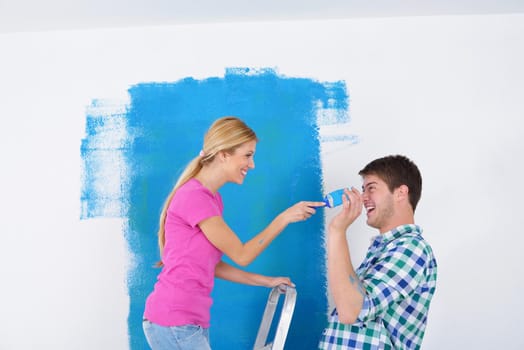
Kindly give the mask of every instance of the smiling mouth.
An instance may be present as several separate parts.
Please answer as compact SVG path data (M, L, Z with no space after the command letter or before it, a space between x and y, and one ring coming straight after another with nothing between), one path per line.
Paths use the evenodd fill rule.
M368 206L367 208L366 206L366 211L368 215L373 211L375 210L375 207L373 206Z
M245 176L247 175L247 171L243 170L241 170L242 175Z

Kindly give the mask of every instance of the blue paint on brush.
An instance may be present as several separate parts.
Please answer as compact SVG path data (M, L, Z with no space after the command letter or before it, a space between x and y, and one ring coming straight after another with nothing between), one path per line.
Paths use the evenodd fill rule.
M342 204L343 202L344 189L338 189L327 194L323 199L327 207L332 208L333 208Z
M86 138L82 141L81 153L83 161L82 218L117 216L128 218L125 234L133 260L130 266L127 282L130 304L128 320L130 349L147 349L141 326L144 301L152 289L159 271L151 266L159 259L156 234L159 214L165 199L184 167L202 148L202 137L214 119L227 115L238 116L254 129L259 139L255 158L256 168L249 172L242 186L227 184L221 190L225 205L224 218L244 242L262 230L278 213L300 200L315 200L322 196L322 173L320 159L319 123L347 122L348 96L344 82L319 82L311 79L280 76L272 69L228 68L224 76L198 80L189 77L172 83L140 83L129 88L130 104L110 109L96 101L88 110L86 122ZM325 324L327 307L323 238L324 214L311 217L307 222L292 224L245 270L276 276L290 276L297 286L298 298L286 345L290 349L315 349ZM243 285L217 280L213 293L214 302L211 312L211 344L214 350L252 348L270 289ZM120 185L104 186L104 175L111 177L121 176ZM102 135L110 135L118 140L104 144Z

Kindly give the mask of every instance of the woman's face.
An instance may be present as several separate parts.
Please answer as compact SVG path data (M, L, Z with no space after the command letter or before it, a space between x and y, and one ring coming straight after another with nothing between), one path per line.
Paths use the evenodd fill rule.
M234 182L232 183L242 184L247 173L249 169L255 169L254 156L256 149L256 141L253 140L245 143L240 146L235 150L233 154L225 154L225 171L227 172L227 176L228 182Z

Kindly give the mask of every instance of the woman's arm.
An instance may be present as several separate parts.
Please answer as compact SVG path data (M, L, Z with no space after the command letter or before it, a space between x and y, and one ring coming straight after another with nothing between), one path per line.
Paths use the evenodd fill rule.
M279 285L284 284L294 287L295 286L288 277L271 277L253 273L247 272L232 266L220 260L215 269L215 276L219 278L233 282L256 286L274 287Z
M246 243L242 243L236 234L230 228L220 216L211 217L200 222L199 226L211 243L230 258L237 264L241 266L246 266L254 260L290 223L306 220L316 212L315 207L325 206L324 202L312 202L302 201L287 209L276 217L264 230Z

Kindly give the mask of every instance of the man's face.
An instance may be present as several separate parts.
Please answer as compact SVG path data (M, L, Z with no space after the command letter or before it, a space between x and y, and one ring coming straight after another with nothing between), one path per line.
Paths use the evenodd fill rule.
M363 177L363 202L367 215L367 224L372 227L378 229L382 233L389 230L389 224L394 215L395 210L393 194L389 190L387 184L376 175L367 175Z

